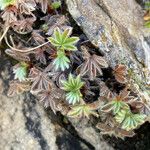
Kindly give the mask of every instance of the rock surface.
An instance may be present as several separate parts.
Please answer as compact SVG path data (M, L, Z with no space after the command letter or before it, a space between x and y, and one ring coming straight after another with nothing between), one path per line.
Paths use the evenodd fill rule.
M0 58L0 105L0 150L92 150L96 149L107 150L113 150L105 141L101 142L99 136L93 129L86 126L81 127L79 126L75 129L72 125L68 125L68 123L64 124L59 114L57 116L53 114L50 110L45 110L43 106L31 95L28 93L18 96L11 98L7 97L8 83L11 77L11 65L9 60L5 56ZM99 144L99 149L98 147Z

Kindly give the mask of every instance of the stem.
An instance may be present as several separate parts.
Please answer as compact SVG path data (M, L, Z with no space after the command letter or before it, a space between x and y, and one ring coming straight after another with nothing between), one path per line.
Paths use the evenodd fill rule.
M9 43L7 38L5 36L5 41L6 43L9 47L10 48L15 51L19 52L26 53L33 51L49 43L49 41L46 42L36 47L34 47L29 49L25 49L23 50L22 48L22 50L12 47Z
M2 41L10 27L11 26L7 26L2 35L0 39L0 43Z

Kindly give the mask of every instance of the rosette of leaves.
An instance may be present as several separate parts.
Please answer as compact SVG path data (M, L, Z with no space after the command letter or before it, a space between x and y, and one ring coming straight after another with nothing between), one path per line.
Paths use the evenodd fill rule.
M79 38L77 37L70 37L70 35L72 30L73 29L69 28L62 32L59 28L55 28L54 32L53 37L50 37L49 40L51 44L55 47L56 47L57 51L57 55L53 63L57 70L60 69L63 71L67 68L69 68L69 65L70 61L66 55L65 51L76 51L77 49L78 48L74 45L78 42Z
M121 128L126 130L127 131L133 130L133 129L137 128L137 127L145 122L146 115L142 114L135 114L130 111L130 109L123 109L121 110L117 113L115 117L116 121L117 122L121 124Z
M130 92L125 89L126 90L121 91L120 94L114 97L107 103L103 106L101 107L101 111L105 112L106 113L110 112L110 110L111 112L112 110L114 115L118 113L118 111L119 113L121 109L128 109L129 107L129 105L127 103L132 97L129 96Z
M80 91L80 90L84 84L85 83L81 81L80 75L79 74L76 78L74 77L70 74L68 80L69 81L62 81L62 82L63 87L61 88L67 92L66 95L66 100L70 103L68 104L73 104L73 105L78 102L80 102L81 97L82 99L82 95Z
M89 107L91 106L87 104L82 104L74 106L73 106L70 111L69 111L67 115L68 117L77 118L85 117L89 118L90 115L94 115L94 116L98 117L98 114L96 113L94 108L93 107Z
M14 79L17 79L21 82L26 80L27 74L27 70L29 65L28 64L24 62L20 62L20 63L14 66L13 71L13 72L15 75Z
M7 6L14 5L16 2L16 0L0 0L0 9L2 10L6 8Z

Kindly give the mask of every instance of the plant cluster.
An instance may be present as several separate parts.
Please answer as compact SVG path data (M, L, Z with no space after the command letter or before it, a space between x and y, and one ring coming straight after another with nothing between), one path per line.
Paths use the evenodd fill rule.
M147 117L150 113L150 108L148 103L146 103L144 97L137 97L135 92L129 85L131 84L128 69L124 64L118 64L114 69L110 71L109 64L104 56L101 55L93 45L91 47L86 41L82 41L78 36L74 36L75 34L70 25L67 17L61 14L62 9L60 1L51 2L47 0L1 0L0 3L2 23L0 27L4 30L0 40L6 43L8 47L4 52L19 62L13 67L14 80L10 82L10 87L8 92L8 96L14 96L17 94L21 94L28 91L37 97L41 103L43 103L44 107L50 107L55 114L59 111L64 115L70 118L80 118L85 117L89 119L92 115L101 121L97 124L97 128L99 128L103 134L108 134L117 136L122 138L126 136L130 137L134 135L134 130L146 121ZM114 82L124 88L122 92L118 86L120 93L117 93L115 88L105 84L103 81L113 83ZM110 76L106 76L105 70L109 71ZM41 22L41 25L35 26L35 22Z

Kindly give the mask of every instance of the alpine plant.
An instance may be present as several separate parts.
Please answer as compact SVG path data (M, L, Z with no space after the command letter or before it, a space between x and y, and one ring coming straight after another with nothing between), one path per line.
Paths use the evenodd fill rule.
M67 100L69 104L73 104L73 105L78 102L80 102L80 99L82 99L82 95L80 91L80 90L84 84L85 83L81 81L80 75L79 74L76 78L74 77L70 74L68 80L66 81L62 81L63 86L62 88L65 92L66 90L66 100Z
M77 49L78 48L74 45L78 42L79 38L77 37L70 37L72 30L71 28L65 29L67 30L62 31L58 28L57 27L54 31L54 32L53 36L49 38L50 43L55 47L56 47L57 53L57 55L53 62L54 65L56 70L60 69L61 71L65 71L64 70L69 68L69 65L70 61L68 57L67 57L65 52L68 51L76 51Z

